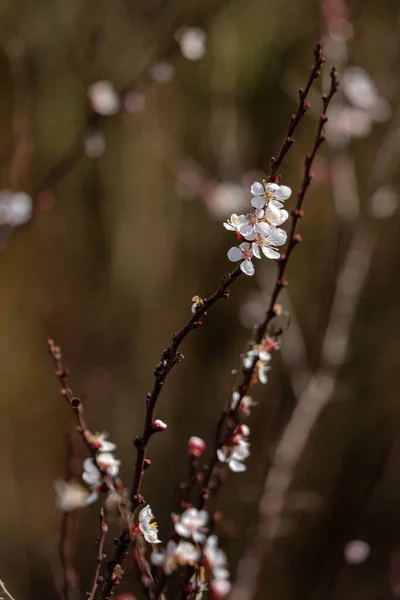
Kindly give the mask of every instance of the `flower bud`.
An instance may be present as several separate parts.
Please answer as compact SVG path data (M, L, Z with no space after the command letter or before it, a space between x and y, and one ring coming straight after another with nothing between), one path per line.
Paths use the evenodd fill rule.
M161 420L160 419L156 419L152 421L152 425L153 431L162 432L160 431L165 431L167 428L167 424Z
M239 425L236 431L236 433L242 437L248 437L250 433L250 430L248 426L244 424L240 424L242 425Z
M202 455L205 450L206 446L205 441L200 438L196 436L192 436L189 440L188 445L188 449L190 454L194 457L198 457Z

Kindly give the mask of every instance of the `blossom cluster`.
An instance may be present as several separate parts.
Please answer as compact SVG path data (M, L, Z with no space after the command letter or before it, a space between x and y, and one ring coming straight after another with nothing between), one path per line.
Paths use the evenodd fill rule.
M266 183L254 182L251 187L251 204L254 210L246 215L239 215L233 214L223 225L227 230L235 232L238 239L243 241L240 245L231 247L228 252L228 258L233 262L242 261L239 268L247 275L252 276L255 270L252 260L254 258L261 259L261 252L268 258L277 260L280 256L277 248L285 244L287 237L286 232L279 227L288 219L288 213L283 207L283 202L290 197L292 191L289 187L272 183Z
M57 497L57 506L64 512L68 512L91 504L99 498L99 494L104 488L103 473L113 478L117 476L119 472L120 461L116 459L112 453L116 450L116 445L107 439L107 435L103 433L92 434L87 431L86 438L88 443L96 452L95 458L88 458L84 460L82 479L89 487L89 491L78 483L76 482L56 481L55 486Z
M249 370L254 366L254 377L256 381L266 385L268 379L267 374L270 369L271 351L278 348L278 343L268 337L259 344L254 344L246 353L243 359L243 366L245 370Z
M217 450L217 457L220 462L227 463L232 471L238 473L246 470L246 465L242 462L250 456L248 437L250 433L250 428L246 425L242 424L237 427L232 438L232 445L222 447Z
M217 535L207 536L207 524L210 516L206 510L199 510L193 507L187 509L179 516L173 515L174 526L176 534L181 538L178 542L171 539L164 550L153 552L150 559L154 565L163 569L164 573L168 576L180 567L187 565L196 565L200 564L205 567L210 587L216 596L225 596L230 592L229 572L227 568L227 558L225 552L219 548Z

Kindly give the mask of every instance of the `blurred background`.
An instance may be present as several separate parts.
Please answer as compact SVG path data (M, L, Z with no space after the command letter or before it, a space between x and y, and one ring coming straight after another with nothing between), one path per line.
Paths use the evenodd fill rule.
M279 150L290 115L295 111L298 87L305 84L317 39L323 39L327 65L310 98L311 110L297 131L296 143L281 168L282 182L296 190L301 180L304 156L311 146L320 109L320 88L329 86L329 67L335 63L341 72L342 87L333 105L325 144L317 160L300 230L305 242L297 248L288 270L289 286L281 301L293 318L274 361L269 383L253 394L259 402L250 419L252 452L246 473L230 476L221 499L233 576L232 598L368 600L400 597L400 471L398 367L399 296L398 269L400 118L400 9L398 1L290 0L135 0L0 1L0 269L1 449L0 574L16 600L59 597L61 569L58 551L61 515L55 506L54 481L64 477L73 414L60 396L46 342L48 335L61 344L75 394L82 396L91 429L108 431L122 461L121 478L130 484L135 453L132 440L142 429L145 395L152 385L152 371L171 336L189 318L192 295L211 295L230 266L225 254L233 240L220 224L231 214L248 210L250 183L267 175L270 157ZM160 399L157 416L168 423L167 433L151 439L151 463L142 491L154 510L165 540L181 480L187 475L187 438L196 434L211 442L218 417L231 391L232 375L251 329L261 319L276 270L272 261L263 260L253 278L241 277L231 290L231 298L214 306L202 327L184 342L185 361L173 371ZM77 514L77 567L83 595L93 576L98 505ZM129 576L119 589L138 593ZM77 439L75 451L83 459L86 451Z

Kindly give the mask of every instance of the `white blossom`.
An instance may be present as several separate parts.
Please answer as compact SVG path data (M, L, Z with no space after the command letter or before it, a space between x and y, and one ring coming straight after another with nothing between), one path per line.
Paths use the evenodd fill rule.
M96 463L100 469L106 471L108 475L112 477L116 477L119 471L120 461L116 459L110 452L99 452L96 457Z
M4 190L0 192L0 224L5 224L13 227L20 226L27 222L31 219L33 211L33 202L31 197L25 192L21 191Z
M90 436L89 436L88 440L96 449L99 453L100 452L110 453L116 450L116 445L107 439L107 433L103 432L99 433L96 433Z
M112 82L106 80L102 80L96 82L89 86L88 93L89 99L92 107L95 112L101 115L107 116L111 116L117 113L120 108L120 100Z
M245 216L243 215L232 214L231 216L227 221L223 223L223 225L226 229L230 231L234 231L240 233L240 229L246 225L247 224L247 220Z
M86 458L83 463L83 471L82 478L89 486L94 487L101 486L102 482L101 474L98 468L95 464L93 458Z
M246 470L246 465L242 462L247 459L250 454L248 442L242 439L240 439L236 445L232 448L226 447L221 448L217 450L217 456L219 461L222 462L227 463L232 471L236 473L243 472Z
M170 540L167 545L166 549L159 552L153 552L151 555L151 562L156 566L162 566L166 575L170 575L174 571L180 566L196 562L200 557L200 552L192 543L181 540L178 545L175 541Z
M289 215L287 211L282 208L283 204L277 200L271 200L268 204L264 212L264 216L267 221L271 224L277 226L281 225L288 219Z
M77 482L69 482L61 480L57 480L54 485L57 495L57 499L56 504L59 509L64 512L69 512L87 505L87 500L89 496L89 492Z
M182 54L186 58L193 61L200 60L204 55L206 51L206 34L204 30L198 27L185 27L177 32L177 36Z
M219 598L224 598L230 593L231 587L231 582L227 579L215 579L210 582L210 588L212 592L214 597Z
M259 182L254 182L251 187L252 200L251 201L252 206L256 209L262 209L271 201L277 201L281 202L287 200L291 195L291 190L288 186L280 185L273 183L268 183L264 184Z
M248 242L244 242L239 246L235 246L230 248L227 254L230 261L235 262L242 260L240 268L245 275L251 276L254 274L255 270L254 266L251 261L253 254L252 245ZM259 252L258 255L254 254L257 258L260 258Z
M183 513L175 524L175 530L177 534L184 538L192 538L196 543L201 543L206 539L205 533L206 529L205 528L209 517L207 511L194 508L189 508Z
M203 551L208 566L211 570L214 578L217 579L229 579L229 572L226 567L227 565L227 559L226 555L224 551L218 547L218 539L216 535L212 535L207 538Z
M139 529L142 533L145 539L148 543L155 544L161 543L161 540L158 539L158 527L151 509L150 505L148 505L140 511L139 516L139 521L138 525Z

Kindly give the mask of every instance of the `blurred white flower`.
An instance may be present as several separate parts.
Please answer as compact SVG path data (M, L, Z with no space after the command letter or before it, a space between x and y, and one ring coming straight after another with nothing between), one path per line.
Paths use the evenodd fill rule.
M150 69L149 73L152 80L157 83L164 84L168 83L172 80L174 73L174 69L172 65L166 62L160 62L153 65Z
M95 464L93 458L86 458L83 463L83 471L82 478L89 486L93 487L97 487L101 486L102 482L101 474L98 467Z
M366 110L370 109L376 102L378 98L377 90L371 78L365 69L359 66L352 66L346 68L341 75L341 85L344 92L349 101L356 107Z
M213 596L219 599L225 598L230 593L231 587L231 582L227 579L215 579L210 582L210 588Z
M399 204L398 194L394 188L389 185L386 185L379 188L373 195L371 199L371 206L370 208L372 216L378 219L383 219L391 217L397 211Z
M151 562L156 566L162 566L166 575L170 575L174 571L180 566L192 563L199 560L201 553L192 543L180 540L179 544L172 540L168 542L166 549L159 552L153 552L151 555Z
M217 457L220 462L227 463L232 471L236 473L243 472L246 470L246 465L242 463L250 456L249 445L247 441L242 439L239 439L237 444L232 449L228 447L224 447L217 450Z
M107 439L108 434L104 432L96 433L88 437L88 442L94 446L98 452L105 452L107 453L112 452L116 449L116 445Z
M0 224L5 224L14 227L22 225L30 220L33 212L33 202L31 197L26 192L20 191L5 190L0 192Z
M179 518L175 524L175 530L177 534L184 538L192 538L196 543L201 543L205 540L206 536L205 537L206 526L209 517L207 511L203 510L198 510L195 508L188 508Z
M90 134L85 138L84 142L85 154L91 158L97 158L101 156L104 152L106 148L106 143L104 134L100 132L95 132Z
M183 56L189 60L196 61L201 59L205 55L206 49L206 32L202 29L198 27L186 27L177 31L176 37L180 45L180 48Z
M224 218L230 214L243 209L248 205L248 201L244 187L236 182L229 181L225 181L210 187L205 196L205 201L212 216L218 219Z
M139 522L138 526L144 537L147 542L153 544L157 544L162 542L158 538L158 527L151 509L150 505L148 505L140 511L139 516Z
M110 452L99 452L96 457L96 462L99 467L112 477L116 477L119 471L120 461L116 459Z
M227 558L225 552L218 547L218 539L216 535L212 535L208 537L204 546L204 554L206 561L207 565L211 570L214 578L219 580L222 579L229 579L229 572L226 567L227 567Z
M57 495L57 499L56 504L59 509L64 512L69 512L87 505L87 500L89 496L89 492L78 483L76 482L68 482L61 480L57 480L54 485Z
M91 107L97 113L104 116L111 116L117 113L120 108L120 100L112 82L105 80L101 80L90 85L88 89L88 95Z
M345 558L347 563L352 564L358 564L364 562L368 557L370 552L370 548L368 544L364 541L360 540L354 540L349 542L345 545L344 552Z

